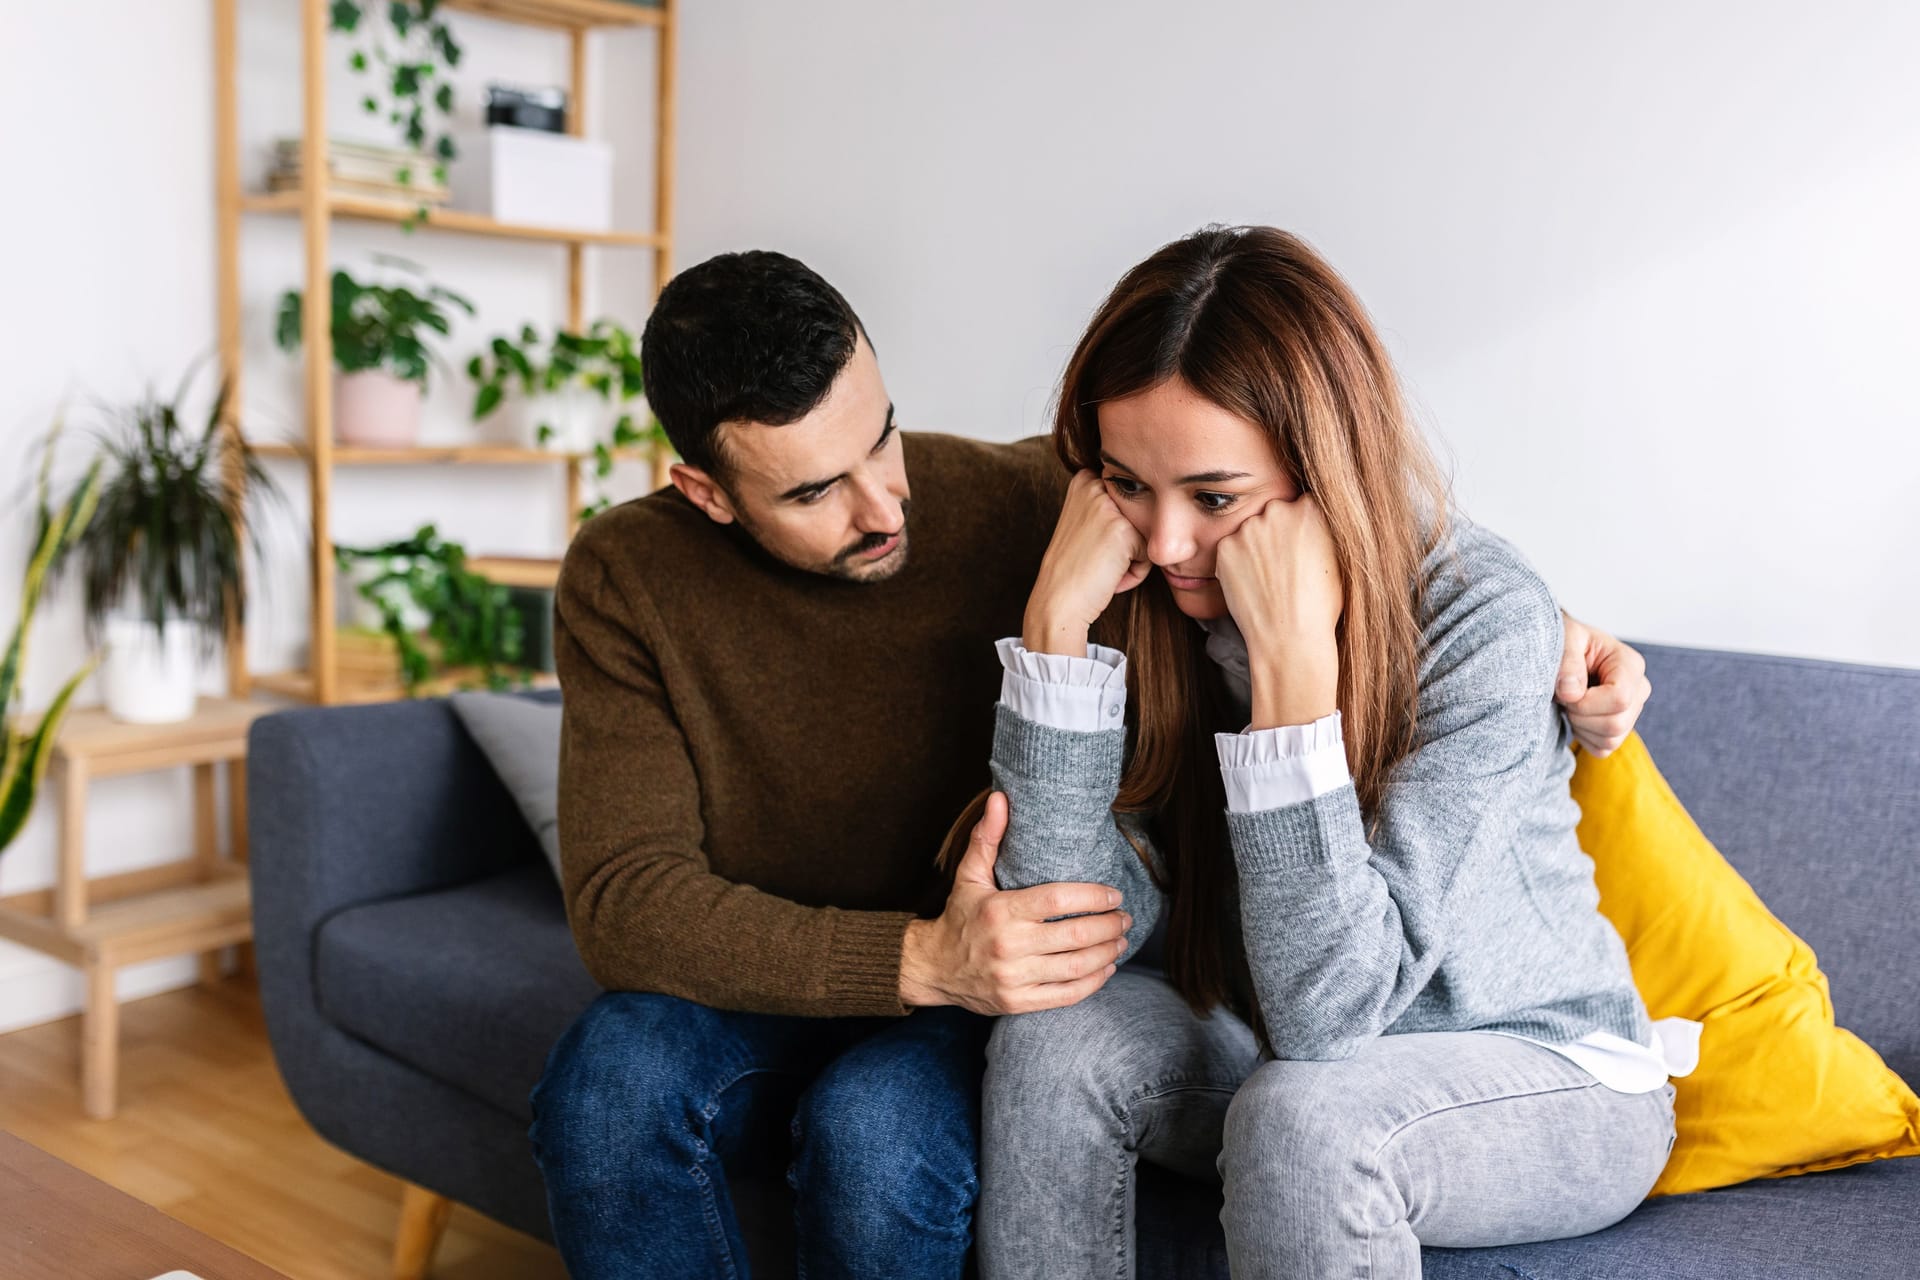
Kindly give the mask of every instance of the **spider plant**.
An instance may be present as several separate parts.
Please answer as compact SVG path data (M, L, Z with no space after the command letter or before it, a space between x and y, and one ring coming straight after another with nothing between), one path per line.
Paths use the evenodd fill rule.
M15 702L20 690L28 633L51 567L89 525L99 493L102 463L96 459L79 485L56 512L48 501L52 449L46 450L36 485L37 534L26 574L19 618L0 664L0 851L4 850L22 830L46 771L54 739L74 692L95 666L91 656L63 686L31 732L14 731Z
M170 401L152 392L133 404L109 409L109 422L96 431L105 472L98 491L97 511L69 548L78 555L89 638L97 643L107 616L126 606L161 634L170 618L195 624L201 656L209 656L230 619L237 622L245 613L244 554L248 544L259 550L258 532L243 519L249 492L277 504L285 499L234 425L226 422L229 385L223 381L202 426L189 426L184 407L199 366L189 370Z

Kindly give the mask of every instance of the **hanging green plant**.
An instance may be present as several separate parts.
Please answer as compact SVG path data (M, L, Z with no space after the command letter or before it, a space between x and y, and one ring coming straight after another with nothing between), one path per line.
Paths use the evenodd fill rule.
M544 447L560 438L562 446L591 452L594 478L604 481L612 472L617 451L664 445L665 433L651 414L637 414L644 386L638 339L630 330L610 319L600 318L583 333L556 329L549 342L532 325L524 326L517 338L496 335L485 353L472 356L466 369L477 385L473 416L479 422L497 411L511 391L530 399L536 406L535 442ZM614 410L611 422L590 443L574 438L566 425L556 425L556 418L574 411L580 398L603 402ZM602 491L576 514L583 521L607 508L610 501Z
M348 60L353 71L370 81L360 104L367 115L386 118L408 146L427 157L434 182L447 183L447 163L458 156L450 128L456 95L450 71L458 65L463 51L439 13L442 0L333 0L330 11L332 29L359 38ZM418 176L407 166L395 172L395 181L411 186Z

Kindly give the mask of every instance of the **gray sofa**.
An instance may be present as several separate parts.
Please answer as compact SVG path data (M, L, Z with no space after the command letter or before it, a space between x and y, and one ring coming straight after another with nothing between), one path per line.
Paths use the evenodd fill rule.
M271 1043L294 1100L321 1135L353 1155L525 1231L550 1239L540 1177L528 1151L529 1095L550 1046L597 991L576 956L552 875L512 800L442 700L363 707L289 710L254 722L248 766L257 966ZM1773 910L1815 947L1831 980L1837 1015L1912 1083L1920 1077L1920 672L1643 645L1656 691L1641 730L1682 801ZM1899 1160L1650 1202L1614 1228L1577 1240L1485 1250L1428 1250L1428 1277L1577 1280L1848 1277L1905 1280L1920 1274L1920 1160ZM1140 1275L1148 1277L1225 1277L1216 1189L1145 1170L1140 1184ZM782 1273L780 1185L740 1187L742 1206L767 1248L760 1274Z

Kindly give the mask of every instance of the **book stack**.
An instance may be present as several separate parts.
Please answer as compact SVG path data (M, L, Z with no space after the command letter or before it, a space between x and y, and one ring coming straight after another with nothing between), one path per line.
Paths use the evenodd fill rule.
M447 185L435 179L433 159L415 150L342 140L327 141L328 188L335 193L417 202L432 205L445 204L449 197ZM269 191L299 190L303 185L301 158L302 142L297 137L278 140L274 148L274 164L266 180Z

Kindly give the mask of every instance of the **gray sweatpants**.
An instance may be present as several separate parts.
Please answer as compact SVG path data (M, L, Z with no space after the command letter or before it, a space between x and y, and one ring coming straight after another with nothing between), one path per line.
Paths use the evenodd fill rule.
M1644 1094L1619 1094L1551 1050L1510 1037L1479 1032L1387 1035L1342 1061L1262 1061L1249 1027L1223 1010L1198 1019L1160 973L1130 966L1080 1005L999 1019L988 1049L976 1235L983 1280L1013 1277L1131 1277L1134 1273L1134 1167L1141 1157L1186 1176L1223 1183L1226 1236L1233 1276L1396 1279L1420 1276L1420 1248L1488 1246L1577 1236L1615 1223L1639 1204L1664 1167L1673 1139L1672 1085Z

